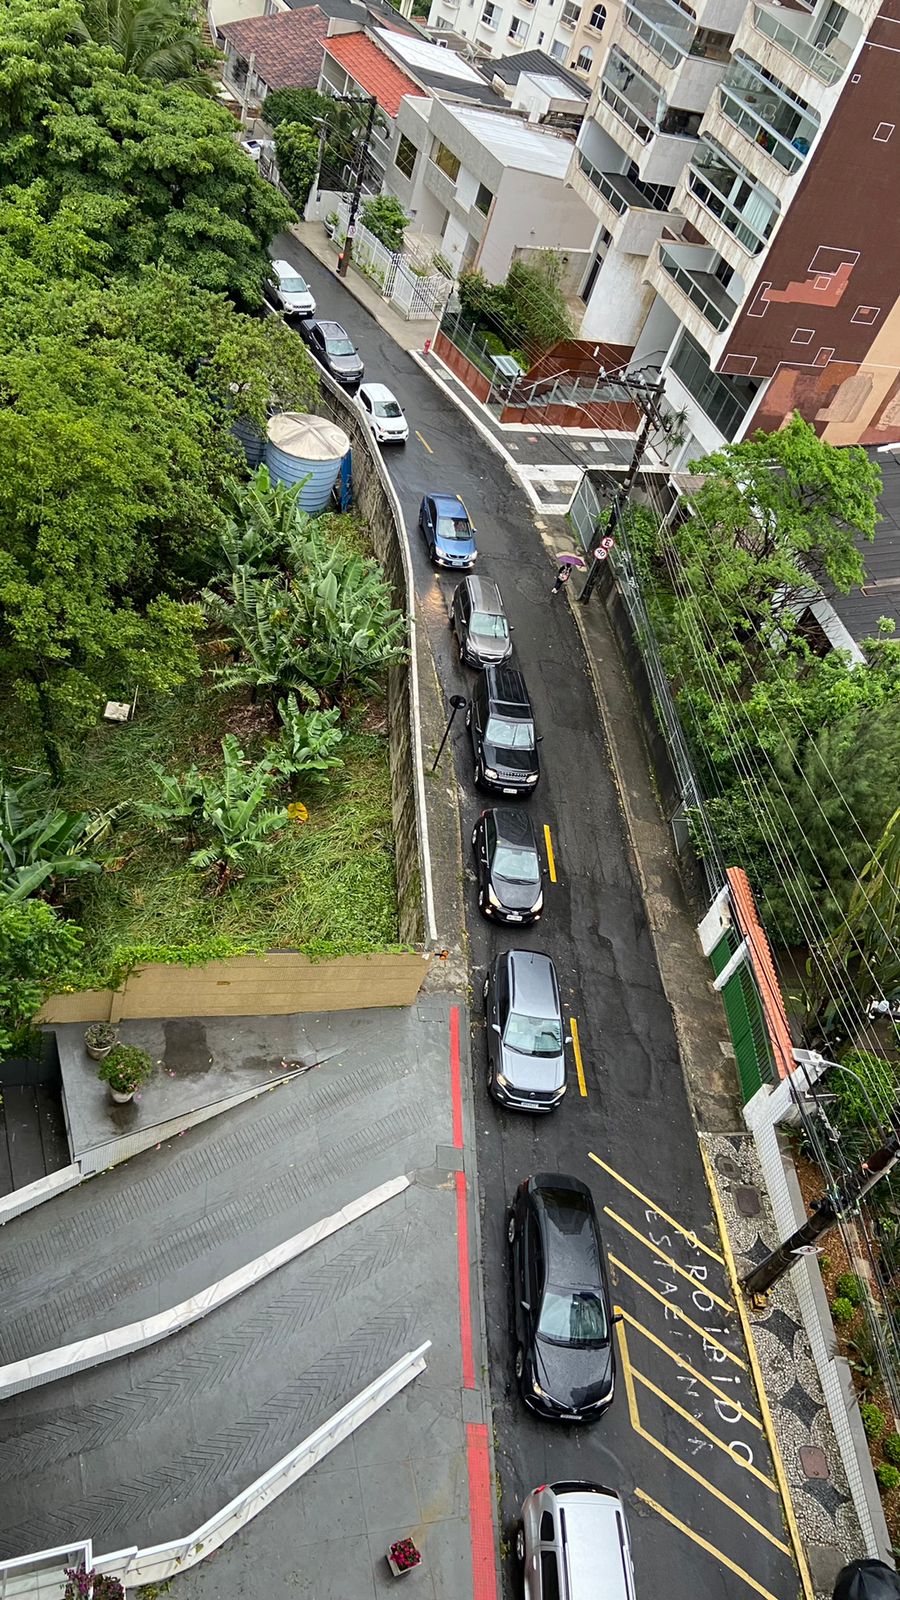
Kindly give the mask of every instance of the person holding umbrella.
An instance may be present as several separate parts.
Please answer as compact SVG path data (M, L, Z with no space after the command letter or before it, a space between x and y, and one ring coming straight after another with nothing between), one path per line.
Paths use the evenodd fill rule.
M576 554L562 554L557 557L558 568L556 578L550 593L551 598L555 596L571 578L573 567L584 567L585 563L582 557Z

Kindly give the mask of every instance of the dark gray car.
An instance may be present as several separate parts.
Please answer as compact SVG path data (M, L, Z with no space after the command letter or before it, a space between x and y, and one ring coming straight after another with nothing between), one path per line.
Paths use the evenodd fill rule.
M364 365L354 344L342 326L334 321L319 321L305 318L298 326L298 330L314 356L340 385L352 392L358 388L364 375Z
M487 1052L487 1087L493 1099L510 1108L539 1113L549 1112L559 1104L566 1090L565 1046L571 1039L563 1034L559 989L553 961L542 953L524 950L513 950L498 955L490 966L484 987Z
M498 586L492 580L474 576L466 579L457 586L451 606L449 621L456 634L461 660L476 668L499 664L508 658L512 650L511 632Z

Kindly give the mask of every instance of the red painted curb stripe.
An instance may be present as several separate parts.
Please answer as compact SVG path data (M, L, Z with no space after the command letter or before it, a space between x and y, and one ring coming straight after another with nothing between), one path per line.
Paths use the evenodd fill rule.
M459 1027L460 1023L459 1008L455 1006L450 1009L450 1055L453 1147L461 1150L464 1146L461 1080Z
M492 1500L487 1425L471 1423L467 1425L467 1450L469 1485L469 1507L473 1578L473 1600L497 1600L497 1576L492 1509Z
M455 1172L457 1215L457 1237L460 1327L463 1381L464 1389L475 1389L469 1264L466 1178L464 1172Z

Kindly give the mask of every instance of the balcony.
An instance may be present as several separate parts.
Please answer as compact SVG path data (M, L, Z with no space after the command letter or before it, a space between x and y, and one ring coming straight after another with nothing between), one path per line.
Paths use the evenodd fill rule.
M712 252L701 246L671 246L661 241L658 247L658 262L664 273L700 313L706 323L718 334L725 331L739 308L715 274L707 270ZM675 310L683 316L683 310L676 299L666 295Z
M601 171L579 148L576 152L577 165L570 169L569 182L603 224L617 248L628 254L648 255L671 215L671 188L663 189L644 184L637 178L620 172Z
M748 254L755 255L763 249L773 230L780 211L778 199L715 140L704 134L687 172L687 192L703 210L697 225L727 259L731 259L728 248L728 235ZM713 237L704 223L704 216L712 217L720 224L726 235L724 243ZM685 215L693 221L691 210L685 205Z
M720 105L724 118L750 141L755 155L760 149L788 174L796 173L805 160L820 125L819 115L807 102L792 93L774 75L740 52L736 52L733 62L722 79L719 88Z
M624 25L629 32L642 41L650 51L671 68L678 67L689 52L696 29L694 19L669 0L629 0L624 11Z
M750 9L753 28L826 86L831 86L838 82L845 72L852 54L852 48L840 38L836 38L823 50L795 32L783 19L784 11L777 13L762 5L754 4Z
M686 393L728 441L735 438L756 398L760 385L758 380L717 374L712 371L706 354L686 330L681 336L673 352L668 368L680 382Z

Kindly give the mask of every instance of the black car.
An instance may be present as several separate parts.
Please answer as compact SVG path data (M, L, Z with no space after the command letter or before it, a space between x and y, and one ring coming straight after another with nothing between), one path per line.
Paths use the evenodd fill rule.
M527 925L538 921L543 908L542 871L534 830L528 813L518 808L506 807L483 811L475 827L472 839L478 879L479 908L485 917L502 923Z
M516 1340L515 1370L523 1398L532 1409L552 1420L587 1422L598 1419L613 1401L616 1370L611 1305L602 1245L594 1203L589 1189L579 1179L555 1173L538 1173L520 1184L509 1216L508 1235L512 1253L512 1292L514 1296Z
M505 665L486 668L478 680L466 718L472 741L474 761L474 780L478 787L506 796L514 796L530 792L538 782L540 770L538 752L539 737L535 732L531 703L522 673L516 668Z
M476 668L499 664L508 658L512 650L511 632L498 586L493 580L472 576L461 581L454 594L449 615L449 624L455 631L462 661Z
M560 1103L566 1091L565 1045L571 1040L563 1035L560 993L554 964L546 954L527 950L512 950L499 954L490 965L484 987L487 1059L487 1087L492 1098L508 1108L534 1113L549 1113Z
M334 321L319 321L308 318L298 322L297 329L312 353L332 377L343 387L352 392L357 389L364 375L364 365L354 344L342 326Z

